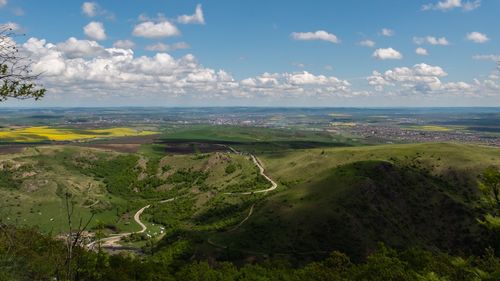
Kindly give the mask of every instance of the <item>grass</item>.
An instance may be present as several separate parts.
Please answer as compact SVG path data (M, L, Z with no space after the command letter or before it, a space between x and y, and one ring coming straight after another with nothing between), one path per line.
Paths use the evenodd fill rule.
M19 180L19 184L15 186L0 186L0 195L4 198L0 212L5 217L20 224L37 225L42 231L57 233L66 231L67 226L64 196L65 192L71 193L75 208L75 218L89 218L94 211L95 217L91 227L96 226L98 222L115 226L121 230L138 230L138 226L132 221L133 212L143 205L139 202L133 202L108 193L104 185L100 180L81 173L66 163L76 155L85 155L93 158L98 151L92 149L76 148L54 146L50 147L28 148L23 153L12 155L2 155L0 163L12 163L9 171ZM107 152L108 157L115 154ZM128 212L129 216L122 216Z
M6 175L0 183L0 195L3 199L0 215L6 220L20 224L36 225L46 232L60 233L66 230L62 190L74 195L77 217L89 217L92 211L96 213L92 228L100 222L117 231L136 231L140 228L133 220L134 212L148 204L153 205L143 213L142 219L150 228L147 232L157 240L165 234L158 247L159 251L174 251L171 245L187 243L192 254L207 255L224 252L207 244L207 236L220 245L227 245L233 251L245 250L249 253L279 253L299 259L311 258L336 248L358 257L371 250L379 240L396 247L405 243L464 249L462 241L471 241L471 246L484 236L477 224L475 203L477 175L487 166L500 166L500 151L494 148L444 143L366 146L348 147L328 147L334 139L329 135L283 130L258 130L254 128L230 127L231 131L226 136L221 128L201 127L170 132L170 137L182 141L186 138L227 142L234 136L238 140L234 147L241 146L256 152L268 175L280 184L275 192L245 196L228 196L224 192L245 191L267 187L269 183L261 181L257 169L248 156L224 153L165 154L163 144L142 145L139 152L129 154L65 145L28 148L19 153L0 155L0 164ZM249 212L251 206L255 206L253 215L238 229L231 231ZM440 243L437 233L448 235L451 244ZM157 202L172 197L180 199L162 204ZM131 241L130 245L141 246L147 244L143 241ZM436 215L443 219L427 222L426 218ZM324 144L319 147L311 144L317 142Z
M75 218L88 218L94 213L94 220L89 227L93 228L102 223L106 228L117 232L136 231L140 229L133 219L134 213L143 206L174 197L183 197L183 201L163 204L146 211L143 215L144 222L151 227L151 236L158 236L159 226L152 223L155 219L161 223L161 213L169 214L168 210L174 207L181 210L189 206L193 220L183 217L168 216L171 222L191 229L195 224L194 215L207 213L212 206L208 202L216 202L223 192L235 191L242 182L254 182L259 176L256 168L248 156L220 153L174 155L162 155L155 145L144 145L139 153L122 153L68 145L55 145L26 148L21 153L0 155L0 167L2 179L0 183L0 195L4 199L0 205L0 215L8 221L20 224L37 226L44 232L60 233L67 231L66 211L64 197L65 192L72 194L75 210ZM223 215L232 218L216 217L220 222L215 221L195 227L202 228L221 228L237 222L238 215L228 213ZM229 204L240 204L233 198L220 199ZM232 167L231 172L227 173L228 167ZM156 214L153 209L159 210Z
M167 129L161 139L168 141L180 140L199 141L226 142L231 143L284 142L298 141L307 142L320 142L324 143L333 142L339 142L341 137L323 132L319 132L285 129L276 129L255 127L233 126L226 125L220 126L199 125L195 126L173 128Z
M55 141L68 141L83 140L118 137L136 136L156 134L156 132L150 131L139 131L134 129L128 128L90 129L86 130L67 128L55 128L44 126L38 127L14 128L0 131L0 141L5 142L32 142Z
M379 241L395 247L404 247L411 245L435 247L447 251L475 251L491 242L477 220L481 215L478 205L477 175L490 165L500 167L500 151L495 148L453 144L406 144L340 148L323 148L260 154L261 159L269 176L281 184L277 190L257 206L253 215L239 230L232 233L218 233L213 236L213 241L241 253L281 254L298 259L312 258L334 249L346 252L358 259L373 249ZM441 219L428 221L428 217L438 217Z

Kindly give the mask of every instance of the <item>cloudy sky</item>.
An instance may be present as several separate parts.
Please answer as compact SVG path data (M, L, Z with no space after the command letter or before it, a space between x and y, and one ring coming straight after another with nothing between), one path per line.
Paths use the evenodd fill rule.
M15 38L21 49L35 61L34 71L42 74L41 83L49 90L42 102L10 101L1 106L151 106L222 106L226 105L265 106L500 106L500 0L375 0L371 1L297 0L213 0L209 1L173 0L97 0L93 2L48 0L0 0L0 20L25 35Z

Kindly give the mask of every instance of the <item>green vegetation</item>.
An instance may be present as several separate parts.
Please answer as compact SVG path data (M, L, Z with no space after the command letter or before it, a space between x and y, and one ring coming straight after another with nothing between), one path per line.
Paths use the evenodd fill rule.
M483 194L482 198L481 196L482 206L488 211L485 215L483 223L488 227L497 231L500 233L500 170L494 167L489 167L481 174L481 180L479 184L479 187Z
M276 280L289 281L310 280L351 280L355 281L370 280L397 281L406 280L410 281L431 280L497 280L500 276L500 260L491 249L487 249L479 256L472 256L465 258L415 248L399 251L380 245L362 262L354 263L346 255L336 251L331 253L322 261L310 262L300 267L293 267L287 262L278 258L271 259L259 264L249 264L239 267L230 262L183 261L173 262L171 257L179 259L179 255L169 256L157 254L147 259L139 259L124 255L110 256L102 252L88 252L76 247L68 267L65 245L47 236L40 235L36 230L10 227L1 224L0 239L0 279L16 281L33 280L59 280L102 281L153 280ZM185 245L176 244L181 253Z
M311 131L304 131L292 129L274 129L255 127L227 126L214 126L201 125L176 128L170 128L164 131L161 139L167 143L195 142L224 144L229 145L241 151L256 153L274 151L280 151L320 147L349 146L357 143L352 140L339 135L335 135L323 132Z
M489 245L497 245L498 239L478 221L486 212L478 206L481 199L478 193L477 176L488 166L500 166L500 151L492 148L444 144L417 144L413 145L390 145L367 147L311 149L286 153L270 152L260 156L272 178L281 183L281 191L266 198L243 226L231 233L220 233L211 239L216 244L226 246L241 256L254 255L265 256L278 253L295 260L324 257L330 250L340 250L347 253L355 260L362 258L381 241L392 247L402 248L413 245L421 247L438 248L446 252L474 253ZM429 220L430 217L439 217L439 220Z
M0 245L0 280L45 280L60 276L59 280L495 280L499 275L499 187L500 150L493 148L443 143L395 145L353 146L354 142L324 133L239 127L194 126L189 128L171 128L165 130L163 142L142 145L138 151L127 153L68 145L31 147L16 153L0 155L1 236L1 242L17 243L13 252L4 243ZM142 233L135 233L122 239L121 244L138 250L144 255L114 255L76 250L73 273L67 278L64 244L53 240L50 236L67 232L64 200L68 193L75 207L75 220L95 216L88 229L103 236L113 233L133 232L141 229L134 219L137 210L149 205L139 218L148 228ZM278 189L265 193L254 193L271 186L249 156L255 153L265 170L265 174L278 183ZM52 259L42 266L43 259Z

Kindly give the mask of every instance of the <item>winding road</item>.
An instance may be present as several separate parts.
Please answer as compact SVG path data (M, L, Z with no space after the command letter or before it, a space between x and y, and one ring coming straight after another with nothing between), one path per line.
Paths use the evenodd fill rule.
M122 238L134 234L138 234L143 233L147 230L147 226L140 220L140 217L145 210L152 205L146 205L137 211L134 215L134 220L141 228L141 230L134 232L128 232L111 235L111 236L94 241L85 246L89 249L94 249L95 245L99 242L103 244L100 246L107 248L112 248L121 247L118 243ZM166 200L160 201L160 203L170 202L176 199L175 198L171 198Z
M271 187L267 189L254 191L244 192L231 192L225 193L223 194L230 195L249 195L259 193L266 193L274 190L278 187L277 183L268 176L265 174L265 170L261 163L260 162L257 157L252 154L250 155L255 165L259 168L260 172L260 175L264 177L265 179L271 183ZM233 152L238 153L237 151L232 148L230 148Z
M94 241L85 246L89 249L94 249L96 244L100 242L102 243L101 246L105 248L119 248L120 246L118 243L122 238L134 234L138 234L143 233L147 230L147 226L140 220L140 217L145 210L152 205L146 205L137 211L134 215L134 220L141 228L141 230L134 232L128 232L111 235L111 236ZM250 153L250 156L255 165L259 168L260 175L264 177L272 185L268 188L263 190L252 191L246 192L239 192L223 193L229 195L250 195L258 193L266 193L274 190L278 187L277 183L265 174L265 170L260 162L257 157ZM236 226L229 231L229 232L233 231L237 229L247 221L253 213L255 204L253 204L250 209L248 215ZM160 204L174 201L176 197L160 201L159 202ZM237 150L229 146L227 146L233 153L240 154ZM211 242L209 239L209 243L212 244Z

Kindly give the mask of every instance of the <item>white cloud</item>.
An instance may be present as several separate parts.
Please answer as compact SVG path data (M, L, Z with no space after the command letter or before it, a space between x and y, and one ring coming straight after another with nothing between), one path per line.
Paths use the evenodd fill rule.
M392 48L378 48L380 49L375 50L371 57L382 60L393 59L402 59L402 54L396 50Z
M196 6L195 13L192 15L182 15L177 18L177 20L179 23L186 24L205 24L204 14L203 13L202 6L203 5L199 4Z
M106 35L104 27L102 23L98 22L92 21L84 27L84 33L90 38L96 40L104 40L106 39Z
M149 51L164 52L168 52L183 49L188 49L191 47L185 42L180 42L172 44L166 44L159 42L161 43L158 43L146 46L145 49Z
M148 21L140 23L134 27L132 35L139 37L150 38L160 38L167 37L176 36L180 34L180 32L175 25L166 20L158 22Z
M417 55L426 56L428 55L428 51L425 48L419 47L415 50L415 52Z
M479 32L471 32L466 35L466 39L475 43L484 43L490 40L487 35Z
M497 80L493 79L482 81L475 79L473 83L467 83L462 81L452 82L443 82L442 79L448 75L441 67L428 65L424 63L417 64L412 67L399 67L385 71L384 73L374 71L371 76L367 77L368 82L375 90L380 92L385 91L401 96L416 95L439 96L438 95L452 96L454 97L458 95L465 96L472 96L489 95L499 90L495 87L499 86Z
M82 13L89 17L93 17L97 15L98 6L97 3L93 2L84 2L82 5L81 10L82 8Z
M377 44L374 41L370 40L367 39L367 40L360 41L358 44L361 46L368 47L373 47Z
M7 5L8 1L6 0L0 0L0 8Z
M390 37L394 36L395 33L394 30L386 28L384 28L378 33L383 36Z
M471 11L476 9L480 7L482 1L478 0L471 1L453 0L443 0L433 4L432 3L423 5L422 8L423 11L434 10L447 11L455 9L460 8L464 11Z
M489 60L496 61L500 62L500 55L477 55L473 56L474 59L481 60Z
M152 56L135 56L131 49L105 48L94 41L82 40L71 38L59 44L54 44L31 37L23 46L23 51L28 53L34 60L33 71L44 74L41 81L53 96L72 96L80 98L88 97L94 101L102 97L124 97L133 99L138 97L142 100L162 99L180 97L195 99L257 98L262 97L280 98L287 97L340 97L347 98L361 95L361 93L351 91L349 82L332 76L316 75L305 71L289 73L266 73L237 81L226 71L207 68L198 63L195 57L190 54L177 58L165 53L158 53Z
M114 20L115 19L115 15L114 14L103 9L100 5L95 2L84 2L81 7L81 10L84 15L88 17L104 16L108 19Z
M386 87L394 87L398 90L412 90L416 92L423 92L429 90L438 90L441 86L440 76L441 77L448 75L443 69L437 66L432 66L425 64L415 64L412 68L402 67L395 68L382 73L375 71L367 79L370 85L375 87L376 91L381 91Z
M481 3L481 0L474 0L476 1L464 2L462 5L462 9L465 11L471 11L476 9L480 7Z
M311 32L295 32L291 33L291 37L295 40L307 41L314 40L320 40L329 42L334 43L340 43L340 39L335 35L327 32L323 30L317 30L319 31Z
M114 42L113 45L114 48L127 49L131 49L135 47L135 43L133 41L129 40L118 40Z
M424 37L413 37L413 39L414 43L420 45L424 44L437 45L446 46L450 44L448 40L444 37L436 38L438 37L431 36L428 36Z
M72 37L61 43L56 44L56 49L62 53L67 58L80 58L91 57L104 56L108 54L104 47L100 45L95 41L83 40L79 40L73 37Z

